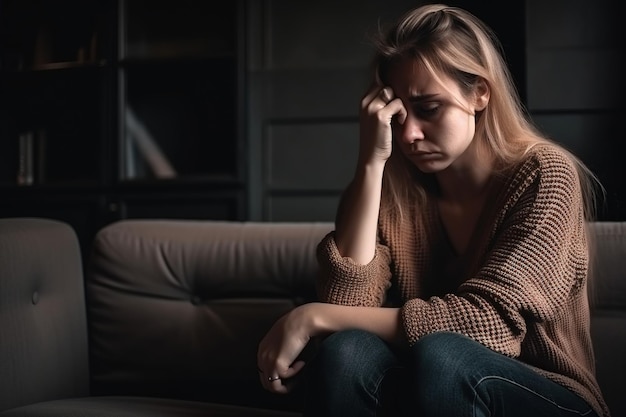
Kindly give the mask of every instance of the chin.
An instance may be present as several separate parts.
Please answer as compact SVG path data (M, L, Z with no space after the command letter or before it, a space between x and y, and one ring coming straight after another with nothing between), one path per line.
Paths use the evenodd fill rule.
M417 169L426 174L434 174L442 171L449 167L450 163L446 160L439 159L435 160L411 159L412 163Z
M428 166L418 165L417 166L417 167L422 173L427 174L435 174L441 171L443 170L436 167L433 167L429 165Z

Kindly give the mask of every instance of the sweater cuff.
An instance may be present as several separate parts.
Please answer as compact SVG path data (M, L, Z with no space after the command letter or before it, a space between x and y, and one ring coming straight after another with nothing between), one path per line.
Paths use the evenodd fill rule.
M380 254L377 250L373 259L367 264L357 264L352 258L342 256L339 252L334 237L334 232L330 232L318 245L318 258L321 269L328 280L322 283L322 292L328 300L334 303L350 305L381 305L386 291L390 285L388 267L385 262L380 263Z

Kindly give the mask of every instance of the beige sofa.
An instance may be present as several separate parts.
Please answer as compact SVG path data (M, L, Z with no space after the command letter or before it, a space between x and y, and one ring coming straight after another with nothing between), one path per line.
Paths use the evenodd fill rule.
M273 321L296 305L314 300L315 246L334 225L330 223L248 223L182 220L124 220L105 227L97 234L87 265L81 268L75 234L66 224L43 219L0 219L0 328L3 334L0 350L0 416L144 416L299 416L300 393L282 397L265 392L257 381L256 346ZM626 417L626 400L624 396L626 363L626 222L593 223L598 246L593 282L596 299L592 319L598 377L614 417Z

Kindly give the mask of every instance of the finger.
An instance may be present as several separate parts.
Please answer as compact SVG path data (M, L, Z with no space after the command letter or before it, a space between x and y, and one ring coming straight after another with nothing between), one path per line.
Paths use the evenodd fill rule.
M292 378L296 375L304 368L305 364L305 362L301 360L297 360L299 361L294 362L286 371L281 374L282 379L288 379Z
M258 370L262 386L267 390L276 393L280 393L282 394L290 392L295 382L294 379L305 366L305 362L301 360L295 362L283 371L277 372L275 371L266 373L259 369ZM274 376L267 376L272 375Z
M395 99L395 96L392 89L388 87L385 87L378 92L374 97L368 106L368 111L370 114L374 114L384 109L391 102Z
M393 100L394 96L393 91L389 88L386 87L381 89L379 94L382 101L386 104L387 104Z
M370 89L366 95L362 100L361 104L362 108L372 108L372 103L376 107L372 110L379 110L395 97L393 90L389 87L381 87L380 85L376 85L371 89Z
M301 360L294 362L291 366L282 371L275 374L280 377L283 381L293 378L295 376L304 368L305 362Z
M298 382L297 376L304 366L304 361L299 361L294 367L289 369L283 373L279 379L274 378L268 379L268 390L275 393L282 394L286 394L292 391L294 387Z
M284 379L276 375L269 377L265 376L262 380L262 384L264 388L268 391L275 393L289 393L289 387L284 384Z
M368 91L361 101L361 108L364 109L368 108L368 107L380 92L381 88L378 86Z
M274 392L275 390L274 385L278 385L280 383L281 379L278 375L268 376L273 374L268 374L263 372L259 372L259 376L261 384L266 390Z
M270 384L268 390L274 393L281 394L288 394L290 391L290 385L286 384L283 380L279 380Z
M394 116L396 117L396 121L400 124L404 124L406 120L407 116L407 111L402 102L400 99L395 99L391 102L390 102L388 106L390 106L390 110L394 111L394 113L392 117Z
M264 367L259 365L257 369L261 383L266 389L273 390L274 384L281 380L285 372L279 372L276 368L272 367ZM268 369L270 370L263 370Z

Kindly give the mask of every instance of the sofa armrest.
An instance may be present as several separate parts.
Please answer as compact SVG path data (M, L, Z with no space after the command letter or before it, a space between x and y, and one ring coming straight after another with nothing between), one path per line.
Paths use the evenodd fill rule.
M68 224L55 220L43 218L0 218L0 411L37 402L74 396L89 395L87 330L81 252L75 231Z
M211 401L247 401L255 406L265 395L260 388L256 367L256 350L259 341L276 319L296 305L315 299L314 282L316 272L315 247L334 226L329 223L253 223L183 220L123 220L103 228L96 236L89 263L87 285L93 384L95 393L153 394ZM242 387L251 387L249 392L242 397ZM238 398L225 398L234 393Z
M591 329L596 361L596 372L598 381L611 411L614 416L626 416L626 402L624 398L624 387L626 383L626 357L624 353L626 349L626 222L620 221L607 222L595 222L591 224L592 240L594 244L589 285L590 294L593 302L591 312Z

